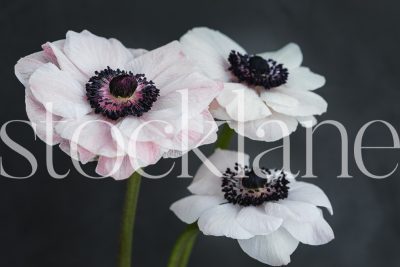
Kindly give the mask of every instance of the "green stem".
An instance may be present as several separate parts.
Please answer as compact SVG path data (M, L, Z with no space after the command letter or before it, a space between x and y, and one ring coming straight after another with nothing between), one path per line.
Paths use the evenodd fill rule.
M118 262L118 267L131 267L132 248L133 240L134 225L138 199L141 180L141 176L137 171L127 180L127 185L124 205L122 217L122 223L120 235L120 248Z
M225 149L229 148L229 146L231 142L231 140L234 134L234 130L231 129L227 123L225 123L219 135L219 137L217 141L216 142L215 147L218 148Z
M183 267L187 266L191 253L193 247L196 239L198 235L199 231L196 223L188 225L186 229L180 235L174 246L169 260L168 267Z
M199 229L196 222L192 224L187 226L185 230L181 233L176 242L171 253L168 264L168 267L186 267L189 261L192 250L197 237L199 233ZM227 149L230 145L231 140L234 134L234 132L226 123L220 132L219 137L215 145L215 148Z

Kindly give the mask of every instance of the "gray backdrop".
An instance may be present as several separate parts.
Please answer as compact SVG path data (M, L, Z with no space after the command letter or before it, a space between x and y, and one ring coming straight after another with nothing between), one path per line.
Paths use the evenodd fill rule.
M328 112L319 119L337 119L346 126L350 137L349 151L352 156L354 138L359 128L368 121L375 119L388 120L399 130L399 101L398 70L400 33L399 24L399 1L340 0L269 0L225 1L219 0L183 1L107 1L103 0L69 1L40 1L16 0L0 2L1 59L0 63L1 101L0 123L16 119L25 119L24 89L14 76L13 67L18 58L38 50L44 41L62 39L68 29L79 31L86 28L99 35L118 38L129 47L155 48L177 38L193 26L207 26L222 30L253 53L276 49L291 41L297 42L303 49L306 65L326 76L328 83L319 93L329 102ZM26 180L0 179L0 266L21 267L114 266L118 243L119 222L125 182L117 182L109 178L97 181L83 178L75 171L71 171L67 178L60 180L50 179L45 166L45 144L34 138L32 131L25 125L17 124L9 127L8 132L17 142L32 151L38 159L39 168L34 177ZM354 158L350 157L350 169L353 179L337 179L340 172L340 137L333 127L322 127L315 138L315 173L320 178L310 180L323 188L331 199L335 212L333 217L326 215L336 234L336 239L328 245L316 247L301 245L292 256L292 266L342 266L363 267L400 265L399 243L400 231L399 171L386 180L375 180L364 176L355 165ZM134 253L135 266L164 266L175 238L185 226L168 209L172 202L188 194L186 188L191 180L175 178L179 171L175 171L170 177L160 180L145 180L141 191L136 230ZM233 239L200 236L190 263L190 267L219 266L263 266L245 255ZM398 151L379 151L365 152L367 167L377 173L384 173L393 168L400 158ZM6 170L13 175L28 175L31 166L25 159L0 142L0 153ZM305 130L300 128L292 137L292 169L305 172ZM391 145L391 138L386 128L376 125L369 130L365 141L367 145ZM64 172L73 167L69 157L55 148L56 171ZM281 144L248 141L247 150L252 155ZM146 168L149 173L160 173L168 169L173 160L164 160L155 167ZM273 167L281 165L279 152L264 160L264 165ZM191 155L191 173L195 172L201 161ZM89 172L93 172L93 164L84 167ZM205 147L205 153L210 153L212 147Z

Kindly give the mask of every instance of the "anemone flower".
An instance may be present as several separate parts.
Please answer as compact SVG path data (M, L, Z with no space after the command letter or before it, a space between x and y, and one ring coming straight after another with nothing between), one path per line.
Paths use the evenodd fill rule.
M215 118L228 121L229 126L240 134L255 140L272 141L278 140L296 130L298 123L306 127L312 127L316 122L315 115L319 115L325 112L327 108L327 102L312 91L325 85L325 77L311 72L309 68L301 66L303 56L298 45L291 43L277 51L258 54L248 54L241 46L225 35L217 31L206 28L194 28L182 36L180 40L188 57L210 78L224 82L224 89L212 104L211 111ZM243 113L238 112L238 105L243 105ZM239 123L243 123L243 127L239 127Z
M220 173L219 175L211 170L205 163L201 166L188 189L193 195L184 198L176 202L171 206L171 210L184 222L190 224L197 221L199 229L206 235L223 236L238 240L240 247L250 256L264 263L275 266L287 265L290 261L290 257L297 247L299 242L311 245L320 245L331 241L334 237L333 231L324 218L322 211L318 206L326 207L332 215L332 208L329 200L322 190L316 186L309 183L296 181L292 174L282 170L257 167L249 168L249 156L237 152L218 149L209 159Z
M101 175L122 179L127 178L137 169L154 163L163 157L178 156L198 146L215 141L217 128L208 109L210 103L222 89L222 84L214 81L197 72L194 67L185 56L179 42L175 41L149 52L142 49L128 49L117 40L100 37L85 30L80 33L69 31L65 40L44 43L43 50L20 59L15 67L16 75L26 89L26 107L28 116L34 127L38 136L50 145L60 144L61 149L82 162L98 160L96 172ZM46 118L50 118L53 122L49 128Z

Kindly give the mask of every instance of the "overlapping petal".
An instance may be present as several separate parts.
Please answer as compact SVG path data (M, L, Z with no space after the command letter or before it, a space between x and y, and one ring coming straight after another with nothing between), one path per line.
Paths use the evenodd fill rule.
M102 175L111 175L117 179L128 178L136 169L155 163L163 157L182 155L193 148L216 141L216 124L208 110L209 105L223 88L222 83L210 79L200 72L184 54L182 45L177 40L152 51L141 49L127 49L118 40L99 37L85 30L79 33L70 31L66 34L66 39L47 43L42 46L43 50L19 60L15 67L16 76L26 87L26 100L28 117L35 125L38 136L42 139L46 139L46 111L51 119L56 120L49 130L53 137L49 144L60 144L61 149L83 163L98 159L97 172ZM99 115L98 107L88 100L87 84L92 77L105 69L114 75L123 73L144 74L148 82L153 82L159 95L150 109L140 117L131 116L110 117ZM108 86L110 79L100 86ZM94 91L90 91L92 101ZM71 151L72 147L78 151ZM119 166L116 170L115 163Z
M298 182L290 172L284 172L288 183L288 195L277 200L267 200L262 204L250 201L244 202L235 201L230 194L227 198L222 189L227 187L226 176L219 175L212 172L205 162L199 169L189 189L193 195L182 199L176 202L171 206L171 210L183 221L187 223L194 223L196 219L200 230L206 235L221 236L237 239L242 250L250 256L261 262L274 266L281 266L289 263L292 254L300 242L311 245L320 245L330 242L334 237L333 230L325 220L319 206L325 207L332 213L331 204L322 190L316 186L305 182ZM218 150L207 159L223 172L228 168L234 169L239 153L235 151ZM228 185L250 194L255 198L265 187L255 187L256 183L250 183L248 188L244 181L232 180L237 183ZM249 165L248 155L241 154L240 166Z
M313 72L308 68L301 66L303 59L303 55L299 46L293 42L276 51L261 53L256 56L269 60L273 60L277 69L287 70L288 75L283 81L272 87L246 80L243 77L252 77L249 73L248 65L243 65L236 71L243 72L243 76L235 77L236 73L232 69L229 57L232 50L238 52L243 56L246 55L246 51L230 38L220 32L202 27L204 28L195 28L185 34L181 39L182 43L187 54L208 77L224 82L224 89L211 107L211 111L215 119L226 120L233 129L238 133L255 140L274 141L287 136L295 130L299 121L304 127L312 127L316 121L314 116L327 112L327 102L312 91L321 87L325 84L325 78ZM278 133L277 125L265 122L280 120L289 130L284 133ZM271 65L260 79L265 79L275 67ZM261 138L256 134L261 124L263 132L268 133ZM238 122L246 122L243 131L238 126ZM313 123L307 123L307 118L313 118ZM247 54L247 59L254 56L251 54ZM246 60L245 56L239 60L239 65L241 60Z

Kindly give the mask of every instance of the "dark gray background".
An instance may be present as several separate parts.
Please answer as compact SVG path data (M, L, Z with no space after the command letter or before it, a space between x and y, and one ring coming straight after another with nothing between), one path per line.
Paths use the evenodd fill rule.
M352 155L354 138L359 128L368 121L378 119L389 121L399 130L400 111L398 105L400 95L398 79L400 54L399 50L400 36L399 22L400 5L398 1L336 0L269 0L225 1L219 0L183 1L108 1L104 0L78 1L43 1L15 0L0 2L0 60L1 101L0 124L16 119L26 119L24 100L24 89L14 76L13 67L18 58L38 50L43 42L64 38L65 31L88 29L99 35L118 38L129 47L155 48L177 38L193 26L207 26L221 30L253 52L276 49L291 41L297 42L303 49L306 65L327 77L328 84L318 92L329 102L328 112L319 119L337 119L347 127L350 140L350 169L353 179L337 179L340 172L340 140L336 129L328 127L321 128L315 139L315 173L320 178L311 180L325 190L333 204L335 215L326 217L335 231L336 239L328 245L316 247L301 245L292 256L292 266L354 266L363 267L400 265L400 220L399 171L386 180L375 180L364 176L357 168ZM12 138L35 154L40 166L34 177L26 180L0 179L0 266L20 267L115 266L118 241L119 222L125 182L117 182L111 179L95 180L83 178L75 171L71 171L67 178L60 180L50 178L45 168L45 144L34 139L32 131L26 126L17 124L9 127L8 131ZM160 180L144 180L137 218L134 256L135 266L164 266L175 238L185 226L168 209L172 202L188 194L186 187L191 180L176 179L177 169L170 177ZM190 263L190 267L219 266L263 266L245 255L233 239L200 236ZM384 173L393 168L400 158L398 151L371 151L365 153L368 168L377 173ZM14 175L27 175L30 171L30 164L0 141L0 152L5 170ZM300 128L292 137L292 166L304 173L305 167L305 130ZM365 143L369 145L391 145L391 137L383 127L375 126L368 131ZM55 148L56 170L62 173L73 167L69 157ZM281 143L248 142L247 150L253 155ZM168 169L173 160L164 160L155 167L146 168L149 173L160 173ZM280 164L280 154L276 153L263 162L268 166L274 167ZM191 155L191 173L195 172L201 161ZM94 165L89 165L85 169L92 172ZM210 153L210 147L202 150Z

